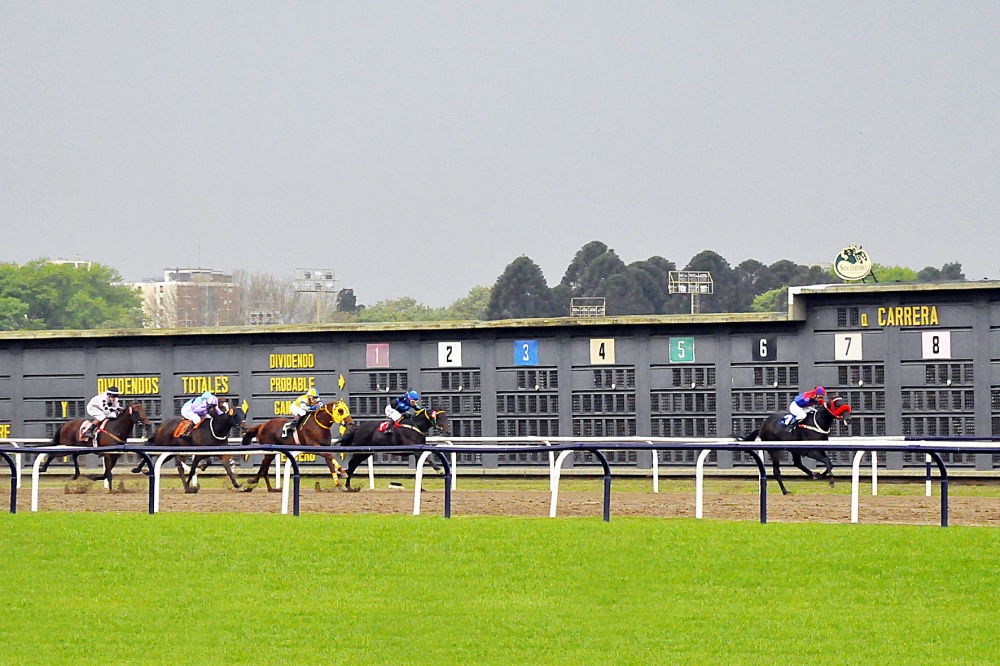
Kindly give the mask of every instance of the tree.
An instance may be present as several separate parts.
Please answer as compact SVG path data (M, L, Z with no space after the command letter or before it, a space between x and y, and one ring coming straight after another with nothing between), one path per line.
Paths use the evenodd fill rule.
M474 286L466 296L457 300L444 310L443 318L449 320L485 320L492 292L491 287L481 286Z
M440 319L439 311L419 303L411 297L402 297L402 298L380 301L359 311L358 316L358 322L396 322L419 321L434 321Z
M898 266L889 266L873 263L872 268L872 273L879 282L890 283L888 282L911 283L918 281L917 272L909 268Z
M783 286L768 291L756 297L751 306L751 312L778 312L787 311L788 303L787 298L788 290L788 286Z
M701 312L733 312L731 308L734 303L738 307L739 301L734 293L736 280L734 272L727 261L714 251L706 250L694 256L683 270L710 271L714 285L714 294L709 296L701 296L699 303ZM748 308L750 303L746 303Z
M337 311L353 314L358 312L358 307L357 300L353 289L347 288L342 290L338 293L337 300Z
M553 304L551 292L540 268L527 256L522 255L508 265L492 288L485 315L487 319L500 319L554 316L556 309Z
M142 321L141 301L136 290L122 283L122 278L115 269L99 264L76 266L70 263L57 264L39 258L23 265L5 264L0 267L0 325L14 330L23 329L79 329L106 328L138 328Z

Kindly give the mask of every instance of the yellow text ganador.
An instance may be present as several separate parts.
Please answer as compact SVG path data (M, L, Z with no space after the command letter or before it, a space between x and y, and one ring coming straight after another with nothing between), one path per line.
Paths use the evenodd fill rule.
M898 306L877 308L877 321L879 326L939 326L939 319L936 306Z

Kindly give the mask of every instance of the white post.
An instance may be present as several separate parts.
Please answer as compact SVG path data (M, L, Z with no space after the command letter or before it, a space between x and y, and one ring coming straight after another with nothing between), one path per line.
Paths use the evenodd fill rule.
M652 466L653 488L654 494L659 492L658 463L659 450L651 450L652 456ZM646 442L650 444L654 444L651 440Z
M550 479L551 496L550 511L550 518L556 517L557 513L557 508L561 467L565 460L574 451L570 450L565 450L560 453L555 463ZM550 451L550 456L553 454Z
M40 466L49 455L45 453L40 453L34 462L32 472L32 487L31 510L33 512L38 512L38 496L39 484Z
M374 464L374 454L373 454L367 458L368 469L368 473L370 490L375 490Z
M276 456L274 460L275 488L280 489L282 488L281 477L281 467L284 462L284 455L279 453Z
M20 453L14 453L16 481L16 488L19 489L22 487L22 457ZM12 446L19 449L17 442L11 442Z
M420 511L420 499L424 464L432 452L424 450L418 458L416 466L414 486L414 492L413 515L419 515Z
M154 482L153 490L154 494L153 510L154 514L159 512L160 495L162 466L167 459L171 454L169 453L160 453L157 458L153 468Z
M877 451L870 451L871 457L871 474L872 492L872 496L877 496L878 480L877 463L878 465Z
M551 450L548 453L549 464L550 478L550 492L554 492L556 489L555 485L553 485L553 477L555 466L555 455ZM547 446L551 446L551 442L548 440L543 440L543 443Z
M925 480L925 493L927 497L932 497L932 481L930 477ZM925 463L931 463L931 458L929 454L925 454Z
M697 459L696 470L696 519L703 519L703 499L704 473L704 464L711 451L706 449L701 451Z
M864 454L864 450L860 450L855 453L852 468L852 485L851 508L851 523L858 523L859 497L860 465Z

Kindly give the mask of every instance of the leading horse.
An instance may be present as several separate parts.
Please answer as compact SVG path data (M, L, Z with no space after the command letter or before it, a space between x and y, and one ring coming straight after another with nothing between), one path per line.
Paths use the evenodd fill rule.
M250 445L255 437L261 445L316 446L329 447L332 443L332 429L335 424L344 427L353 427L354 423L347 405L342 399L335 403L325 405L308 414L295 432L283 437L283 428L290 420L286 418L276 418L248 429L243 436L242 445ZM268 471L275 456L271 454L264 457L256 475L247 481L246 492L252 491L263 477L269 492L277 491L272 487ZM319 453L325 460L331 474L338 486L340 476L344 474L343 468L330 453Z
M125 444L133 435L136 424L148 425L152 422L147 418L143 405L138 402L130 402L118 417L104 420L96 429L96 434L91 442L84 442L80 436L82 428L90 419L75 419L63 424L53 437L52 442L54 446L92 446L96 449L92 453L99 453L98 448ZM106 480L110 488L112 479L112 470L121 454L103 454L104 464L104 473L100 475L88 475L88 479L95 481ZM83 452L71 454L74 465L73 481L81 475L78 459ZM40 472L46 472L53 458L51 454L40 468Z
M446 434L451 434L445 410L434 410L420 409L412 416L405 416L395 428L390 422L381 421L360 423L354 431L349 432L340 440L339 445L346 446L396 447L403 446L424 445L431 428L436 429ZM358 466L372 454L359 452L353 453L348 463L346 489L353 492L360 490L351 486L351 479ZM432 466L438 470L438 465L432 462ZM412 455L407 452L400 455Z
M185 446L197 448L211 448L226 445L232 428L239 426L245 418L244 410L225 401L220 404L223 410L223 414L212 414L207 417L185 436L177 436L179 426L187 419L179 416L172 417L163 422L154 434L147 439L148 443L158 446ZM186 493L198 493L199 486L190 482L198 470L200 461L207 461L210 456L195 456L189 469L185 469L181 454L174 455L179 475ZM220 458L233 487L238 490L242 489L233 469L232 454L219 454Z
M787 411L776 412L767 417L761 427L739 438L740 441L755 441L758 437L764 442L797 442L824 441L828 440L831 427L836 420L849 418L851 407L839 397L831 397L829 401L821 403L801 422L789 429L781 423L782 418L787 415ZM783 494L789 494L782 480L779 463L780 451L786 450L790 451L794 465L812 479L828 478L832 486L832 463L825 451L817 449L784 449L764 446L771 458L775 477ZM802 462L803 456L815 459L826 467L822 473L810 471Z

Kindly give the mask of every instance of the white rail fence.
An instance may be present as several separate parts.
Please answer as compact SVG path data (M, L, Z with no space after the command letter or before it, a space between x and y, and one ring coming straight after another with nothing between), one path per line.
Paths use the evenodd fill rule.
M567 444L608 445L606 450L630 450L630 445L652 452L652 492L659 493L659 468L658 451L676 449L699 450L694 472L696 485L695 513L697 518L703 518L705 462L713 450L732 446L735 440L726 438L698 439L687 438L621 437L582 438L566 437L436 437L428 439L428 444L448 455L451 465L451 490L458 488L458 452L448 450L461 447L465 453L472 447L488 447L493 452L518 453L526 447L548 447ZM992 452L1000 451L999 442L986 440L978 441L963 440L951 442L939 440L915 441L899 437L874 438L833 438L822 444L825 448L849 449L854 452L852 468L851 523L859 521L860 469L864 454L871 453L871 487L873 496L878 495L878 473L877 450L895 450L905 445L908 450L921 447L946 452L952 450ZM557 516L559 488L563 467L572 450L548 451L550 517ZM9 438L0 439L0 443L15 447L16 488L20 488L22 481L22 454L31 453L31 444L51 444L49 439ZM287 514L289 505L289 481L293 463L279 453L279 464L275 464L275 483L281 490L281 513ZM152 472L151 503L154 512L159 511L163 463L174 453L156 453ZM415 472L413 514L419 515L424 465L433 452L424 450L418 457ZM38 511L38 491L40 483L40 467L49 455L58 454L38 453L32 465L32 511ZM275 452L258 448L233 446L232 454L267 454ZM183 451L183 455L218 455L218 449L202 450L193 449ZM375 489L374 459L368 457L369 489ZM100 455L99 450L67 447L67 454L74 453ZM932 483L929 473L925 483L926 496L932 495ZM756 449L764 443L742 443L743 447ZM133 439L130 444L145 444L145 439ZM816 448L817 442L797 446ZM239 439L234 437L229 443L238 445ZM925 454L926 461L930 464L931 454ZM197 469L192 482L197 484ZM294 456L302 452L289 452ZM763 449L758 453L763 459Z

